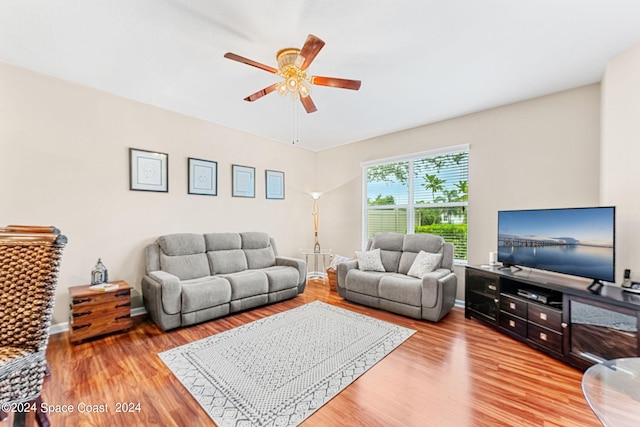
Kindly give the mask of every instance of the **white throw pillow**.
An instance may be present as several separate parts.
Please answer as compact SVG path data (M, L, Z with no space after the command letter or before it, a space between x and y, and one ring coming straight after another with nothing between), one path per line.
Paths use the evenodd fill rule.
M382 263L380 253L380 248L373 250L364 252L360 252L356 251L356 256L358 260L358 269L365 271L375 271L384 272L386 271Z
M407 274L407 275L419 278L423 278L426 274L433 271L439 267L442 258L442 254L436 254L420 251L416 257L412 265Z

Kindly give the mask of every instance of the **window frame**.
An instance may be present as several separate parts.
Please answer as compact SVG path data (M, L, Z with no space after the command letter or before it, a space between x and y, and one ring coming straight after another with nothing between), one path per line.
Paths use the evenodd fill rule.
M417 204L414 200L414 183L415 179L414 161L421 160L427 158L453 154L465 151L469 154L469 144L464 144L453 146L404 155L368 161L361 163L362 173L362 248L365 249L368 241L368 210L396 209L406 209L407 234L415 234L415 210L418 208L426 208L441 207L441 208L462 206L467 208L468 213L468 201L435 203L423 203ZM368 182L367 177L367 168L374 166L382 166L402 162L408 162L408 175L407 179L408 195L408 203L389 205L377 205L369 206L368 201L367 186ZM466 259L454 259L455 264L464 265L468 264ZM469 160L467 156L467 169ZM468 239L467 241L467 252L468 250Z

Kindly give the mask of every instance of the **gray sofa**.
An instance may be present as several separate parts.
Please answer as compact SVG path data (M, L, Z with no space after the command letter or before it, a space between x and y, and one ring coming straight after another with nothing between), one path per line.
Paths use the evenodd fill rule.
M260 232L241 233L173 234L160 237L156 242L146 247L146 273L142 279L142 290L145 307L152 320L164 330L190 325L251 308L292 298L304 291L306 284L306 264L303 260L278 256L275 242L268 234Z
M350 301L419 319L438 321L454 307L457 284L457 277L453 270L453 245L444 241L441 237L429 234L406 235L397 233L384 232L375 234L368 242L367 251L380 249L380 256L385 272L359 270L358 260L351 260L338 264L337 273L339 295ZM419 278L407 275L420 251L443 255L435 270Z

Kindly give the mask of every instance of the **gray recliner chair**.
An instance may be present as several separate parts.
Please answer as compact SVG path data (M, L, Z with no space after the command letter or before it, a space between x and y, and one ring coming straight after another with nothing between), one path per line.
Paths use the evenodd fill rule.
M375 234L368 242L367 251L380 249L380 258L385 271L367 271L361 269L357 260L351 260L338 264L337 273L339 295L350 301L414 318L439 322L454 306L457 287L457 277L453 270L453 259L454 249L453 244L444 241L442 237L429 234L404 235L399 233L384 232ZM408 276L414 262L420 251L441 255L439 264L434 266L434 270L419 277Z

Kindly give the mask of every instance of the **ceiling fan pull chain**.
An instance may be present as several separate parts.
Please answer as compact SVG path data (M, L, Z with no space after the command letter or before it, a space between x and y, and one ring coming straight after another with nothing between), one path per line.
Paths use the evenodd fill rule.
M295 144L296 142L296 136L295 113L295 102L293 102L292 105L292 125L291 129L292 137L292 144Z
M298 104L294 98L292 101L292 144L299 143L299 123Z

